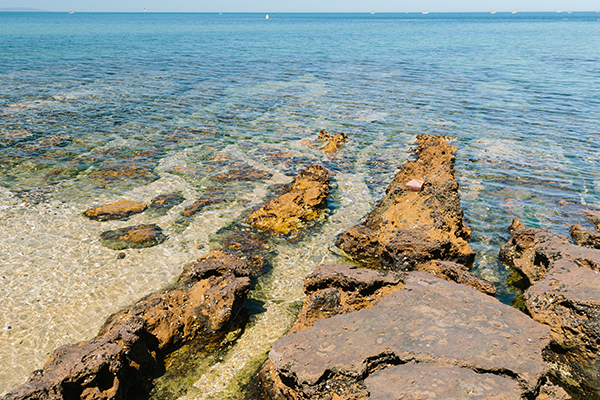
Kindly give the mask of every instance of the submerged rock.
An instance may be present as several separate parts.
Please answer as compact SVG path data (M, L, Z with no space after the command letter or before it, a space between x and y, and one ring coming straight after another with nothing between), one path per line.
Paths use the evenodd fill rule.
M265 171L261 171L256 169L248 164L244 162L236 162L231 165L231 169L226 173L219 174L211 177L212 180L220 182L245 181L249 181L266 180L271 178L272 174Z
M552 344L546 350L544 354L554 376L568 389L582 398L591 399L600 398L600 323L600 258L600 250L582 247L570 244L566 236L554 234L540 229L525 228L521 223L520 229L514 229L510 241L501 248L501 259L524 276L527 290L522 294L526 311L533 319L550 327L552 335Z
M166 194L159 195L152 199L148 208L149 212L151 212L157 215L163 215L167 213L170 209L186 200L184 199L186 198L179 193L170 193Z
M295 176L287 192L275 199L270 201L250 215L247 222L259 230L267 231L273 234L288 234L299 229L300 224L317 218L321 209L325 208L329 191L329 172L320 165L312 165Z
M409 270L421 263L434 259L452 261L469 266L473 264L475 254L467 242L471 234L470 229L463 223L463 211L460 205L459 186L454 174L455 147L448 144L445 138L420 134L417 138L418 147L415 151L417 159L402 166L387 189L386 194L377 207L369 214L364 222L348 230L338 238L336 245L353 258L379 264L387 268ZM422 189L414 192L414 184L406 185L415 180L423 181Z
M442 280L422 272L412 272L402 278L403 288L385 296L374 306L354 312L319 320L310 328L287 336L275 342L269 355L270 364L260 373L264 381L272 385L268 391L272 398L349 399L368 398L370 393L378 398L412 398L408 397L387 397L389 389L398 393L410 393L416 386L400 377L419 376L423 372L436 377L437 390L441 396L466 390L457 386L457 381L464 381L487 398L535 398L541 385L545 382L547 367L542 358L542 351L550 342L550 333L548 328L532 320L517 310L471 288ZM431 387L432 383L421 380L420 389ZM390 378L394 382L395 390L389 387Z
M142 225L134 226L103 232L100 236L99 240L104 246L114 250L120 250L130 248L142 248L151 247L160 244L166 240L167 236L163 234L162 229L153 223L148 225Z
M147 207L146 204L130 200L124 200L104 205L90 209L84 212L83 215L93 220L103 221L114 220L124 220L133 215L145 211Z
M45 399L72 399L103 400L127 398L128 393L141 393L143 380L162 370L162 361L167 354L191 339L225 329L241 307L250 286L248 272L243 267L244 261L225 252L216 251L198 260L192 269L203 270L201 274L184 273L175 286L153 294L122 311L109 317L97 336L89 341L57 348L41 371L35 371L26 384L4 396L8 400Z

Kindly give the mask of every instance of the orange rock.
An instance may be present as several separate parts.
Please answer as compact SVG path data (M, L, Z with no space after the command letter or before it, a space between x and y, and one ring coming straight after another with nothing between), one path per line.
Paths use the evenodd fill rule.
M319 216L319 209L324 208L329 192L329 172L320 165L313 165L299 173L294 179L289 190L278 198L270 201L250 216L247 222L256 228L275 234L288 234L298 229L301 222L313 220Z
M115 220L121 220L126 219L131 215L143 212L147 207L144 203L128 200L125 200L113 203L90 209L84 212L83 215L91 219L100 221Z

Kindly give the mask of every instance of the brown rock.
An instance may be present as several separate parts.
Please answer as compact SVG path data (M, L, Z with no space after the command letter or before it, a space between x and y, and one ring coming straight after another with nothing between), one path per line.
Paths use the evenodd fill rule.
M586 219L595 225L596 230L600 232L600 211L589 211L585 214L587 214Z
M394 179L387 189L386 195L375 209L369 214L364 222L350 229L338 238L336 245L353 258L382 265L387 268L402 269L412 269L418 264L434 259L453 261L469 266L473 264L474 254L467 241L470 237L470 229L463 224L463 213L458 192L458 183L454 175L455 147L448 144L444 137L421 135L417 137L416 160L408 162L400 168ZM414 179L421 179L425 182L421 192L411 192L405 184Z
M247 222L256 228L274 234L288 234L299 229L300 224L317 218L321 209L325 207L327 198L329 194L329 172L320 165L313 165L296 175L288 191L276 199L270 201L249 216Z
M304 289L307 297L301 310L290 332L300 331L312 327L317 320L331 317L340 314L344 314L373 306L384 296L390 293L401 289L404 274L397 272L372 270L344 264L340 265L321 265L305 278Z
M586 230L580 225L573 225L569 230L570 233L575 243L579 246L592 247L590 248L600 249L600 233L597 233Z
M269 355L270 361L279 378L277 391L290 398L331 399L354 399L367 398L370 391L375 391L376 381L390 367L411 362L437 367L454 367L506 378L493 380L489 387L499 394L506 394L516 390L522 398L534 397L543 382L547 369L542 357L542 350L551 342L548 328L533 321L517 310L468 287L445 281L421 272L412 272L404 281L403 288L384 297L374 307L317 321L312 328L289 335L275 342ZM464 376L453 368L443 380L451 385L444 390L453 391L453 376ZM443 374L439 368L435 374Z
M162 229L158 226L154 224L149 225L142 225L134 226L103 232L100 236L100 242L105 246L114 250L119 250L129 248L142 248L151 247L160 244L168 237L162 233Z
M97 337L87 342L59 347L53 354L42 370L35 372L26 384L6 395L6 400L37 399L79 399L94 400L123 399L130 393L141 393L143 381L159 369L166 354L190 340L225 328L240 308L250 285L250 281L242 265L242 261L224 252L213 252L196 262L196 268L205 272L199 275L185 275L176 286L151 295L128 308L108 318ZM229 263L235 264L228 268L224 267Z
M90 209L84 212L83 215L91 219L100 221L115 220L123 220L132 215L143 212L147 207L144 203L128 200L124 200L105 205Z
M410 363L391 367L376 372L365 379L365 385L370 394L369 399L378 400L401 400L452 399L521 400L522 391L517 381L497 375L486 373L476 373L472 370L455 366L449 366L433 364L416 364Z
M553 375L565 387L582 398L600 398L600 362L597 357L600 350L600 277L600 250L586 248L570 244L566 236L554 234L538 229L522 229L513 233L511 240L501 248L502 260L527 277L527 289L523 295L526 310L535 320L548 326L551 330L553 342L543 354L549 364Z
M492 296L496 295L496 287L487 281L477 277L468 271L467 267L463 265L448 261L431 261L424 264L421 264L417 266L416 270L427 272L440 278L450 281L469 286L485 294Z

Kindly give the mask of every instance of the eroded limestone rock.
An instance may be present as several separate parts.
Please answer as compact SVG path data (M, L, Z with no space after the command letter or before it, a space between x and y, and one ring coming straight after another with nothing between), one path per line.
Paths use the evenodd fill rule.
M477 277L471 273L467 267L463 265L448 261L433 260L423 264L419 264L416 268L416 270L427 272L440 278L450 281L469 286L485 294L493 296L496 294L496 287L487 281Z
M326 142L326 144L321 151L325 154L330 154L335 152L341 148L347 139L347 135L343 132L338 134L330 135L325 129L321 129L318 136L318 140Z
M520 229L514 229L511 240L502 247L501 254L503 260L526 277L527 289L523 295L526 310L534 320L546 325L552 330L552 345L547 348L544 354L553 374L563 386L582 398L596 399L600 397L600 298L600 250L582 247L570 244L566 236L554 234L540 229L525 228L521 224Z
M93 220L103 221L112 220L124 220L132 215L143 212L147 208L146 204L130 200L124 200L104 205L90 209L84 212L83 215Z
M312 328L291 334L275 342L269 356L271 363L261 374L272 379L271 398L340 399L366 399L376 380L395 371L384 372L389 368L409 363L434 367L437 374L451 384L445 390L451 391L456 374L478 378L463 369L477 372L484 380L472 381L475 386L484 382L487 375L494 376L488 396L502 395L534 398L545 379L547 367L542 358L542 351L550 342L550 333L548 328L532 320L519 311L473 289L437 278L422 272L412 272L405 279L402 289L385 296L373 307L317 321Z
M472 265L475 255L467 242L470 237L470 229L463 223L463 213L458 192L458 183L454 175L455 147L448 144L444 137L418 135L417 140L418 146L415 151L417 159L402 166L387 189L386 194L377 207L369 214L364 222L348 230L338 238L336 245L352 258L378 263L387 268L409 270L421 263L434 259L452 261L468 266ZM405 185L414 180L424 181L421 191L413 191Z
M320 165L313 165L302 171L296 176L286 192L279 197L270 201L250 215L247 222L259 230L267 231L273 234L288 234L299 229L302 223L316 219L321 211L326 205L327 198L329 194L329 172Z
M569 230L571 236L576 244L580 246L591 247L591 248L600 249L600 233L593 232L585 229L580 225L573 225Z
M97 336L90 341L58 347L42 370L34 372L26 384L4 396L8 400L45 399L77 399L96 400L123 399L130 393L139 392L141 381L162 368L161 363L165 355L189 340L224 329L239 310L250 286L249 271L244 268L244 261L224 251L215 251L200 259L184 273L177 284L172 287L150 295L131 306L109 317ZM203 271L200 273L190 273L190 271Z

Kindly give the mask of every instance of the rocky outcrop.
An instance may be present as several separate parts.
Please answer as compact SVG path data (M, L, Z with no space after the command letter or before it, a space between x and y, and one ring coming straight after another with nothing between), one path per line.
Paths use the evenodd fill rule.
M572 238L577 245L582 246L600 249L600 233L598 233L586 230L580 225L573 225L569 230Z
M130 307L108 318L97 337L87 342L59 347L53 354L42 370L34 372L26 384L4 396L6 400L29 399L83 399L90 400L123 399L130 393L139 393L142 381L161 369L162 361L166 354L190 340L200 336L222 331L229 323L240 308L250 285L249 272L244 261L226 251L214 251L192 264L187 266L177 284L170 288L148 296Z
M310 328L289 335L275 342L269 356L270 363L261 373L264 382L270 384L269 394L271 398L320 399L363 399L369 397L369 393L376 398L412 398L418 381L420 390L432 390L444 398L457 394L456 398L468 398L476 394L489 398L535 398L545 380L547 367L542 358L542 351L550 342L550 333L548 328L532 320L517 310L471 288L443 280L422 272L412 272L406 275L381 276L375 280L392 282L401 277L401 289L385 296L374 306L350 313L319 320ZM425 374L436 378L428 382L426 377L415 378ZM394 391L399 397L389 397L388 389ZM387 385L393 379L394 389Z
M340 314L344 314L373 306L385 295L401 289L403 284L404 273L372 270L344 264L338 265L321 265L305 278L304 289L306 296L306 300L290 332L296 332L310 328L317 320L331 317Z
M301 228L302 224L315 219L320 215L320 211L325 207L329 193L329 172L320 165L312 165L295 176L293 181L288 187L285 193L279 197L268 202L250 215L247 222L257 229L278 235L289 234Z
M526 311L535 320L550 327L552 335L552 343L545 352L545 358L549 365L554 376L567 388L575 394L586 399L600 399L600 324L600 250L582 247L570 244L566 236L555 234L539 229L526 228L521 224L516 224L519 229L513 229L510 241L501 248L501 259L524 276L527 290L522 294Z
M470 237L470 229L464 225L458 190L459 186L454 174L455 147L448 144L445 138L420 134L417 138L416 160L408 162L401 167L386 191L386 195L363 223L350 229L338 238L336 245L354 259L377 263L387 268L407 270L414 269L416 265L432 260L442 260L453 261L470 267L474 260L474 253L467 242ZM414 180L423 181L421 189L416 192L414 182L410 186L406 185Z
M116 230L106 231L101 234L99 239L102 244L107 247L114 250L120 250L128 248L142 248L151 247L160 244L166 240L167 236L163 234L162 229L158 226L154 224L148 224L146 225L140 225L122 228Z
M126 219L132 215L143 212L147 208L146 204L139 202L128 200L123 200L93 208L83 212L83 215L93 220L103 221L114 220L122 220Z
M326 142L325 146L320 150L325 154L330 154L335 152L341 148L347 139L347 135L343 132L338 134L332 135L328 133L325 129L321 129L318 136L318 141Z

